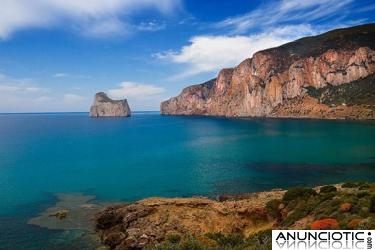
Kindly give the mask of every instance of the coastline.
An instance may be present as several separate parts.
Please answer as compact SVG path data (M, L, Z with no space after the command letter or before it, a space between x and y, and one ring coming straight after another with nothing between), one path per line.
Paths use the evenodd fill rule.
M269 191L236 195L224 195L215 200L204 197L178 198L149 198L124 205L110 206L96 215L96 230L103 243L113 249L179 249L180 244L196 244L203 247L198 249L218 249L222 243L216 237L227 239L237 237L237 244L245 244L255 237L262 237L269 238L272 229L315 229L375 229L375 183L347 183L311 188L293 188L286 190L276 189ZM165 248L161 246L170 246Z

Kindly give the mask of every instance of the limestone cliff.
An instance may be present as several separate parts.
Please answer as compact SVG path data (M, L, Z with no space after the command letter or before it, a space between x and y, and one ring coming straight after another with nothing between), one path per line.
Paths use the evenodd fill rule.
M375 23L350 28L334 30L314 37L308 37L274 48L255 53L252 58L247 59L234 68L221 70L217 78L205 83L185 88L180 95L163 102L161 108L161 114L190 115L210 115L234 117L243 116L296 117L375 119L375 84L374 80L375 66ZM366 102L361 98L353 98L352 95L361 96L366 96ZM339 91L344 91L345 95L340 95ZM317 93L325 96L325 101ZM354 88L356 93L352 93Z
M92 104L90 111L90 116L93 117L127 117L131 115L131 112L128 103L126 99L122 100L113 100L108 97L104 92L100 92L95 95L93 106Z

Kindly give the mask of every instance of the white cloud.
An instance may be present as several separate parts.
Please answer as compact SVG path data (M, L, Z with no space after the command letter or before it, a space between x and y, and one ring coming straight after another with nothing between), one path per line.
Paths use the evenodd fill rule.
M147 84L143 84L132 82L122 82L118 88L114 89L110 89L108 92L111 97L118 99L128 98L141 99L146 99L154 97L163 93L165 90L164 88L153 85Z
M45 88L38 84L34 83L32 79L17 79L0 73L0 101L0 112L42 112L65 111L87 111L90 105L88 98L78 95L69 93L65 94L61 94L61 92L55 92L50 89Z
M189 45L185 46L178 52L168 51L164 53L155 54L154 56L160 59L165 59L175 63L187 65L187 69L183 72L173 77L172 79L178 79L195 75L205 72L215 72L223 68L233 67L245 59L251 57L256 52L265 49L281 45L292 40L297 38L302 35L310 35L315 33L311 26L307 25L295 25L282 27L271 31L249 36L197 36L192 38Z
M149 22L142 22L138 25L136 27L137 30L142 31L157 31L162 30L166 28L166 24L160 24L153 21Z
M133 82L122 82L117 88L108 90L109 96L115 99L122 99L126 98L132 110L158 110L159 108L160 102L166 98L163 94L167 91L162 87L150 84L144 84Z
M86 35L97 36L119 34L123 34L130 31L127 29L132 26L123 20L128 20L133 14L145 9L153 9L164 14L170 13L181 5L180 0L85 0L2 0L0 11L0 38L7 38L17 31L22 29L31 28L48 28L56 26L69 26L76 27L79 31Z
M0 92L2 93L15 94L23 94L36 93L47 92L47 90L38 86L38 85L33 84L29 79L14 79L7 76L3 74L0 74Z
M343 0L339 1L335 0L281 0L277 1L272 1L266 4L261 5L259 8L240 16L228 18L214 25L218 28L228 28L232 34L243 34L252 29L258 30L261 29L268 29L274 27L286 25L293 23L305 24L323 19L327 20L331 20L330 24L331 26L343 24L342 19L352 11L350 6L356 1L352 0Z
M75 104L82 101L86 99L85 97L79 95L68 93L63 96L63 102L66 104Z
M172 80L188 77L206 72L216 72L223 68L235 66L243 60L252 56L255 52L280 45L305 36L315 35L334 28L349 26L364 22L364 19L342 21L344 18L350 14L352 5L355 4L359 7L363 5L352 0L343 0L339 1L335 0L280 0L276 1L268 1L262 4L257 8L241 16L231 17L210 26L221 32L223 35L202 35L191 38L188 45L183 46L179 51L168 51L152 55L157 58L167 60L172 63L181 64L186 67L184 71L170 78ZM326 25L310 25L313 23L319 23L322 19Z
M68 76L68 74L64 73L57 73L53 75L53 77L58 78L64 78Z

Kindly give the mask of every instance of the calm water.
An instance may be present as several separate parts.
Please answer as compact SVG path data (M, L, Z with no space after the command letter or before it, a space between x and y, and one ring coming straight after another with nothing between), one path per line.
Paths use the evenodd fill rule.
M313 185L354 180L375 181L375 122L296 120L258 119L226 119L214 118L161 116L156 113L138 113L130 118L89 119L88 113L68 114L22 114L0 115L0 246L15 246L26 249L48 247L54 239L61 237L61 232L52 231L26 225L26 220L54 203L53 193L82 192L96 195L99 200L120 200L129 201L150 196L181 196L202 195L215 196L219 194L245 192L300 185Z

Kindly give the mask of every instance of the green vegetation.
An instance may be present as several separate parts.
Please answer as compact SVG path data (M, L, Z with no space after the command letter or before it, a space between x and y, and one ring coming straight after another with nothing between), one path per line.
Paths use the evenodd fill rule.
M281 218L280 208L279 210L279 208L282 203L280 200L273 199L266 203L266 206L267 212L272 218L277 219Z
M373 86L375 79L375 73L365 78L361 79L348 83L343 84L338 86L329 85L325 87L317 89L313 87L307 87L308 94L313 97L319 99L321 103L332 106L337 105L341 105L343 102L347 105L358 105L362 104L369 105L374 108L375 102L375 89ZM348 188L349 188L351 183L346 183Z
M337 220L341 229L350 229L375 227L375 184L371 184L362 182L356 183L346 183L342 185L342 189L338 189L333 186L327 186L321 187L319 193L314 193L311 189L301 188L293 188L286 192L281 201L286 205L284 209L281 213L285 215L280 221L280 227L287 228L293 225L301 219L309 217L309 219L315 221L329 218ZM278 213L274 209L273 214ZM309 228L309 223L305 228Z
M310 188L295 187L288 190L280 200L275 199L271 200L266 203L266 210L270 220L276 223L275 228L289 228L299 222L299 229L310 229L314 227L321 228L331 227L343 229L359 229L370 230L375 229L375 183L354 182L343 184L340 189L330 185L321 187L318 192ZM240 234L225 234L218 232L209 233L199 236L194 236L182 237L179 235L169 235L166 240L152 249L161 250L194 249L197 250L232 250L253 249L266 250L271 249L271 230L265 230L254 234L247 238Z
M175 241L171 242L169 239L151 249L160 250L182 250L186 249L199 250L239 250L248 249L265 250L272 249L272 241L271 243L272 235L272 230L264 230L266 231L261 231L247 238L246 238L241 234L232 234L226 235L219 232L212 233L208 233L202 236L198 237L189 236L177 242Z
M329 186L325 186L321 187L319 191L320 191L321 195L323 193L327 193L336 192L337 190L338 189L334 186L330 185Z
M369 209L371 213L375 213L375 195L373 195L372 197L371 195Z
M282 200L283 203L288 204L292 202L294 202L300 199L307 199L311 196L313 196L317 195L317 192L314 190L310 188L296 187L295 187L288 190L283 197Z

